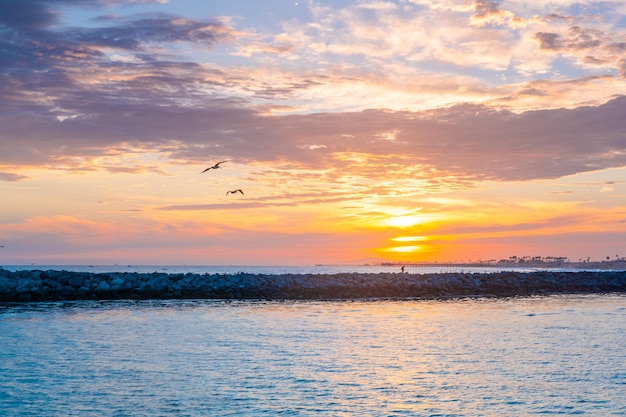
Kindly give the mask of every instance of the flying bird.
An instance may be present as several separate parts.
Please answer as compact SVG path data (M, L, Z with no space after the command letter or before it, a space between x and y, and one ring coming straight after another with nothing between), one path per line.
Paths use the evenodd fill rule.
M237 190L228 191L226 192L226 196L228 196L228 194L232 194L241 193L243 195L245 195L243 191L240 189L235 189Z
M221 164L228 161L223 161L219 162L214 165L203 170L201 173L203 173L212 169L217 169L221 168L220 165Z

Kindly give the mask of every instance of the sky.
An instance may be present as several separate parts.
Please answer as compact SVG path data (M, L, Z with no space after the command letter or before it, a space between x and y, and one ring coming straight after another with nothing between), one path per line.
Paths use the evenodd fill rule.
M456 262L534 256L600 260L626 256L626 2L619 1L363 0L320 1L254 0L1 0L0 5L0 264L308 265L377 262ZM221 168L200 172L222 160Z

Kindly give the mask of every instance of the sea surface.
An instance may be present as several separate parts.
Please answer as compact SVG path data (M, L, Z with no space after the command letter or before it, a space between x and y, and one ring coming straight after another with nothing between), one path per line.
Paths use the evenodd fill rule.
M598 295L561 295L496 299L420 300L291 301L287 302L194 300L150 301L88 301L0 305L0 416L491 416L577 415L600 416L626 416L626 294Z
M395 266L371 265L322 265L300 266L243 266L221 265L200 266L178 265L162 265L158 266L150 265L33 265L1 265L3 269L12 271L29 270L61 270L78 272L107 273L113 272L162 273L176 274L183 273L206 274L231 274L244 273L277 275L282 274L326 274L349 273L379 273L400 272L401 265ZM495 266L491 267L446 265L446 264L431 266L406 266L405 273L427 274L453 272L478 273L490 273L508 270L523 272L529 272L541 270L573 270L565 268L552 269L544 268Z

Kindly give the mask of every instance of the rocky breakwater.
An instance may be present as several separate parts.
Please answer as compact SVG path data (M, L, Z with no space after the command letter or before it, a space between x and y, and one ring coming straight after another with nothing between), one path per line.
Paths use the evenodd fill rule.
M411 274L393 273L365 274L361 273L321 274L293 274L271 275L242 273L227 275L223 274L109 273L91 273L49 270L11 271L0 269L0 302L18 302L74 300L139 299L337 299L360 298L425 298L483 296L509 296L560 293L587 293L626 292L626 271L595 271L561 272L553 271L523 272Z

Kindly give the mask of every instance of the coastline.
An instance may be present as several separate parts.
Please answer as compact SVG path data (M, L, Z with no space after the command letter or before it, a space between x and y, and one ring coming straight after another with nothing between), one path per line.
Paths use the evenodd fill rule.
M203 274L189 273L171 274L158 272L148 273L127 272L105 273L74 272L62 270L29 270L11 271L0 269L0 302L24 302L82 300L145 299L241 299L304 300L338 299L392 298L504 297L538 295L562 293L597 293L626 292L626 271L540 271L528 272L504 271L489 273L469 273L457 272L428 274L388 273L287 274L273 275L248 273L226 274Z

